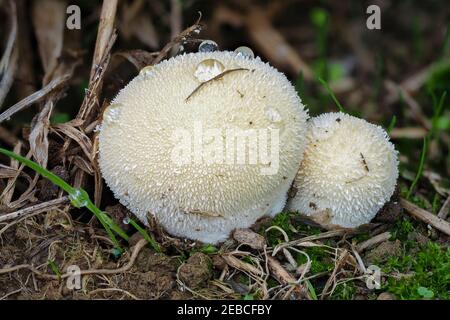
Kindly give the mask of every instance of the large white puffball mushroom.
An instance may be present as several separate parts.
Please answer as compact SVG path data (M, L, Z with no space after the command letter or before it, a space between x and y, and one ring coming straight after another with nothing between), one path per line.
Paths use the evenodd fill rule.
M288 190L296 174L306 143L306 126L307 114L294 88L283 74L261 60L239 52L200 52L177 56L145 70L122 89L104 113L99 135L99 165L106 183L120 202L127 207L144 223L148 223L147 215L151 213L170 234L211 243L224 241L233 229L249 227L259 218L265 215L273 215L282 210L285 204Z
M293 185L297 193L293 198L288 201L287 209L304 214L323 225L331 227L338 226L348 228L353 228L369 222L390 198L394 191L398 176L398 167L397 152L384 129L361 119L342 113L327 113L313 118L308 121L307 145L300 168Z

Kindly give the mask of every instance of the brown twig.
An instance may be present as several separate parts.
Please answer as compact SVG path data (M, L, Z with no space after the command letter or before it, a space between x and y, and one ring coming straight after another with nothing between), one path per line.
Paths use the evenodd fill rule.
M70 79L71 75L67 74L56 78L38 91L23 99L6 110L0 115L0 123L12 117L16 113L29 106L32 104L37 102L46 97L50 93L54 90L62 85L68 80Z
M237 258L231 253L226 253L228 254L224 254L221 256L229 266L242 271L247 272L256 276L263 276L263 271L259 269L248 263L244 262Z
M270 60L275 65L288 67L291 72L297 75L302 72L304 79L308 81L313 80L313 72L310 67L306 64L296 50L288 43L284 37L273 25L266 13L261 8L253 7L248 12L248 14L244 20L249 36L257 48L263 52Z
M379 234L357 245L356 250L357 252L361 252L369 248L386 241L390 239L391 235L391 233L390 232L386 232Z
M292 291L296 293L296 297L300 299L303 298L311 299L306 288L302 285L296 282L297 280L288 272L287 272L275 258L271 256L267 256L267 261L269 269L274 277L280 284L285 285L292 285Z
M8 214L2 215L0 215L0 223L7 221L12 220L23 217L30 214L35 214L47 211L59 206L60 205L68 202L68 198L69 197L65 196L60 198L52 200L42 203L34 205Z
M199 22L200 22L202 16L200 12L199 13L200 15L195 24L191 26L186 29L173 39L167 44L165 45L156 58L154 59L153 64L156 64L163 60L172 49L176 45L185 41L201 31L202 27Z
M421 124L425 129L429 129L431 126L430 122L424 114L421 107L415 99L404 89L401 86L390 80L385 80L384 85L388 91L397 95L397 97L400 93L404 100L409 107L411 114L417 122Z
M399 139L403 138L412 139L421 139L425 137L427 133L427 132L424 128L420 127L405 127L401 128L393 128L391 132L389 134L392 139Z
M400 198L400 205L410 214L414 217L430 225L436 229L439 230L447 235L450 235L450 223L435 215L421 208L406 200L407 199Z

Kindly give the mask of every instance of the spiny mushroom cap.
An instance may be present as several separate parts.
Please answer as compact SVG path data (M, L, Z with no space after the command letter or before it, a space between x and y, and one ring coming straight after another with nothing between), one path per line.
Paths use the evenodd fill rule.
M364 120L342 113L326 113L309 120L308 124L307 145L299 171L294 181L294 186L297 190L296 196L288 201L287 208L292 211L297 211L317 219L324 224L352 228L369 222L393 194L398 176L398 167L397 152L384 129L379 126L371 124Z
M142 222L147 223L147 214L153 214L170 234L212 243L225 240L233 229L249 227L259 218L265 215L274 215L284 208L287 192L294 178L305 147L307 113L293 87L284 75L258 58L250 58L231 52L209 52L180 55L163 62L140 74L121 90L104 114L99 136L99 163L104 179L118 200L130 209ZM272 174L262 174L262 170L267 170L276 164L258 160L256 164L250 164L248 160L250 147L245 149L245 164L238 164L230 157L217 162L207 163L190 158L185 164L174 160L173 152L178 149L184 138L174 136L174 132L188 132L193 139L184 141L189 147L193 158L198 157L195 135L200 126L204 133L209 129L219 129L220 134L202 139L203 151L222 140L224 154L231 149L224 143L227 129L247 130L260 129L267 133L266 151L270 155L273 147L280 146L276 159L279 168ZM209 70L216 76L221 63L225 70L246 69L230 71L216 79L202 85L198 78L205 80L204 63L198 68L199 63L208 59L214 59L214 65L209 61L206 66L214 66ZM279 144L272 138L271 133L278 131ZM258 139L259 147L265 146L264 141Z

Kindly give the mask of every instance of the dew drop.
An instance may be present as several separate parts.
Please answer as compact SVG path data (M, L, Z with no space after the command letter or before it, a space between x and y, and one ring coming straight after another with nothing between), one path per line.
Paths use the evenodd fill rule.
M130 222L130 218L129 217L125 217L123 220L123 224L128 225Z
M218 46L217 43L211 40L206 40L202 42L201 42L198 48L198 51L201 52L211 52L216 51L218 50Z
M237 48L233 51L238 55L242 55L244 57L252 59L255 57L253 52L252 49L246 46L241 46Z
M202 61L198 64L196 69L194 75L200 82L205 82L209 80L222 73L225 69L224 65L219 61L214 59L207 59Z
M147 76L151 73L154 68L154 67L150 65L145 67L140 70L139 75L143 76Z
M89 197L85 191L81 189L75 189L74 191L70 193L68 197L72 205L78 208L79 208L87 206Z
M113 248L111 252L115 258L119 258L122 254L122 251L118 248Z
M265 110L265 114L266 116L269 120L271 122L277 123L282 121L282 117L281 116L277 110L271 107L270 107Z
M110 106L106 108L103 114L103 117L104 123L108 124L116 122L118 122L120 115L122 104L116 103L115 104L111 104Z

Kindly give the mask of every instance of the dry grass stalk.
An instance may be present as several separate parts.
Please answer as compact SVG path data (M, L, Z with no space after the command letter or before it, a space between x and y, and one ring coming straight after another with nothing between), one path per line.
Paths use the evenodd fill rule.
M91 159L92 143L90 139L80 130L75 127L72 123L68 122L68 123L57 124L52 126L51 129L66 136L70 138L78 144L88 159Z
M357 245L356 250L357 252L361 252L372 247L381 243L389 240L391 236L391 233L390 232L386 232L379 234Z
M110 42L115 32L114 26L118 0L104 0L103 3L100 18L99 28L98 30L94 54L91 68L90 79L91 83L94 79L96 74L96 70L101 64L105 56L109 54L110 49Z
M290 45L279 31L275 29L263 10L257 8L253 8L245 20L249 35L256 47L260 50L276 65L287 66L292 73L296 74L303 73L304 79L309 81L313 79L313 72L307 64L302 59L295 49Z
M14 159L10 159L10 168L14 169L16 172L16 174L12 176L12 177L8 179L8 182L0 197L2 204L9 205L12 199L14 192L16 183L15 183L17 179L20 174L21 169L19 169L19 163L18 161ZM19 141L14 147L13 151L20 154L22 145L22 142Z
M197 21L191 26L186 29L164 46L155 59L154 58L153 64L156 64L163 60L169 53L174 47L191 38L200 32L202 28L201 23L200 25L201 13Z
M287 295L284 296L289 299L290 294L293 293L296 299L301 299L303 298L310 299L312 298L309 295L308 290L301 284L297 283L297 279L294 278L290 273L286 271L280 263L275 258L271 256L267 256L267 261L269 269L274 278L281 284L285 286L292 286Z
M104 0L100 17L100 21L97 36L95 49L92 63L88 88L81 107L77 116L77 119L87 120L90 117L94 107L98 105L98 99L102 86L104 75L110 59L110 52L117 36L114 26L115 18L117 7L117 0Z
M393 128L391 132L389 134L392 139L399 139L403 138L414 139L421 139L425 137L427 133L427 132L424 128L420 127L404 127L400 128Z
M431 125L430 122L424 114L421 107L416 100L412 97L410 93L403 89L401 86L390 80L385 80L384 85L388 91L392 93L397 95L401 94L404 100L409 107L412 117L426 129L430 129Z
M42 203L30 206L5 215L0 215L0 223L7 221L16 219L24 217L31 214L35 214L49 211L59 206L68 202L68 198L69 197L65 196L60 198L52 200Z
M336 282L337 274L339 270L343 267L347 260L349 256L349 252L347 250L343 250L341 254L337 260L335 264L335 267L332 273L328 279L321 294L321 300L325 299L328 295L328 291L332 284Z
M219 25L223 23L227 23L232 25L237 28L244 26L251 40L258 49L276 66L280 68L288 68L291 73L297 75L302 72L305 80L309 81L313 80L313 71L293 47L289 44L281 33L273 26L271 21L282 7L279 5L272 4L267 11L252 5L251 9L245 2L235 3L248 12L245 16L225 6L219 6L215 11L215 15L213 20L217 24L211 28L218 30Z
M20 208L24 203L33 199L34 188L38 179L39 175L35 174L33 179L29 178L29 176L23 173L24 165L17 162L11 159L11 168L15 170L15 174L10 177L7 184L5 188L0 196L1 202L5 205L10 209ZM12 199L16 185L16 181L20 175L24 176L27 179L28 185L27 189L21 194L17 200L12 201ZM13 150L16 153L21 154L21 149L22 143L19 141L16 145ZM31 151L29 151L25 158L31 158Z
M66 74L54 79L40 90L35 92L29 96L23 99L6 110L0 115L0 123L11 118L14 114L35 103L47 97L51 92L67 82L71 78L71 74Z
M237 258L233 255L233 252L229 252L231 253L226 253L221 256L229 266L239 270L253 275L258 277L264 275L263 271L248 263L244 262Z
M334 230L328 231L315 235L313 235L283 243L279 244L273 249L274 253L283 248L288 247L300 245L303 243L318 240L336 237L342 236L346 234L354 234L359 232L357 230L341 229L337 229L339 230Z
M50 118L55 104L62 96L66 88L63 88L59 91L55 91L47 97L43 107L39 113L34 117L31 125L31 129L29 137L30 147L34 157L41 166L46 167L48 159L48 147L49 143L48 139L48 135L50 124ZM61 77L66 77L71 78L75 69L82 60L76 59L75 60L66 62L60 62L54 70L50 71L51 74L50 79L58 79Z
M112 56L114 62L114 58L121 57L125 58L129 62L134 65L137 70L140 70L145 67L149 65L152 65L154 60L159 54L159 52L156 52L152 53L142 50L137 49L135 50L127 50L115 52Z

